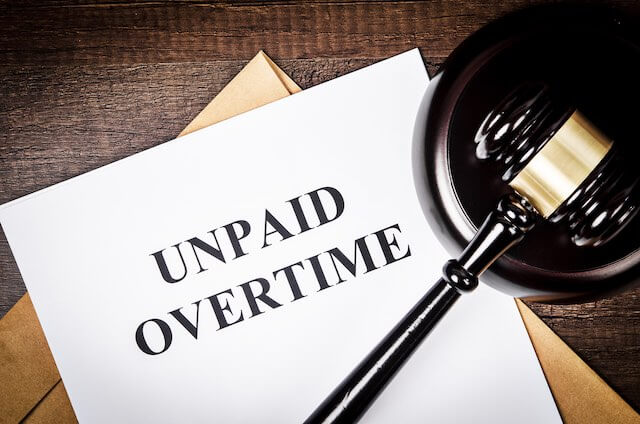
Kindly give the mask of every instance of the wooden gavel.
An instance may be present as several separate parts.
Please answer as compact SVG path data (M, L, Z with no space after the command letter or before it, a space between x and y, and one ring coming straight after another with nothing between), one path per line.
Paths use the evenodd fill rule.
M594 247L604 244L624 228L634 217L638 209L638 175L626 173L619 165L614 144L575 108L559 100L545 84L533 82L519 86L488 114L475 135L477 159L495 161L500 166L503 179L514 191L501 199L496 209L490 213L460 256L444 264L442 276L401 320L304 422L309 423L350 423L358 420L390 380L449 309L462 294L473 291L478 286L478 277L509 249L523 240L540 218L564 224L576 245Z

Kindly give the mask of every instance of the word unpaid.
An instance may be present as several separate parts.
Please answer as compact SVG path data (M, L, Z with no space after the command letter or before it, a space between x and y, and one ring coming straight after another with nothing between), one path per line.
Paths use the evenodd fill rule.
M399 246L397 237L401 232L399 224L394 224L356 239L352 244L353 254L350 258L337 246L271 272L269 278L259 277L193 302L189 308L196 311L185 315L184 306L168 312L169 319L152 318L140 323L135 333L135 340L140 350L150 356L166 352L172 344L174 327L187 331L194 339L198 339L201 303L208 301L220 330L281 306L285 303L299 300L314 292L318 292L346 281L349 273L352 278L364 274L411 256L410 246ZM197 237L190 238L183 243L174 244L172 248L179 259L178 271L170 269L165 256L165 249L152 253L161 276L166 283L174 284L184 280L190 272L184 258L183 246L187 245L186 250L192 254L197 264L197 273L207 271L200 256L207 255L222 263L226 263L228 257L221 246L218 236L221 232L226 237L233 252L231 260L235 260L249 253L243 242L251 231L251 224L245 220L238 220L209 232L212 242L207 242ZM287 228L270 210L265 210L264 228L261 249L269 247L276 236L283 241L336 220L341 216L345 208L344 196L334 187L324 187L306 194L311 200L319 225L312 228L309 224L310 220L300 202L302 195L288 201L295 216L299 228L296 233ZM278 295L270 294L272 283L280 285ZM330 219L326 212L331 209L336 211ZM327 199L331 199L332 205L326 205ZM358 265L360 257L362 265Z

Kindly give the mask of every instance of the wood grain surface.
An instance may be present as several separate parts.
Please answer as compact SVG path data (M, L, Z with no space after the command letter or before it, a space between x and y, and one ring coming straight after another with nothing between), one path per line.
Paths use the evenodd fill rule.
M516 1L354 2L156 2L0 1L0 204L174 138L181 130L258 50L264 49L295 81L306 88L416 46L420 48L431 75L448 55L469 34L500 15L542 2ZM531 308L635 408L640 410L640 288L593 303L566 305L530 304ZM0 317L24 294L25 288L4 235L0 237ZM640 14L640 3L633 1L610 1L606 3L636 17ZM607 66L594 57L594 66Z

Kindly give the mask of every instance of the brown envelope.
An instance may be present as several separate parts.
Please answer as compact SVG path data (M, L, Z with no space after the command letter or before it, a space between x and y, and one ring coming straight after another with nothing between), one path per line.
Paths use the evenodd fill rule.
M566 424L577 423L616 423L625 424L640 423L640 416L584 362L539 318L521 301L516 299L517 305L563 420Z
M30 300L27 293L7 314L0 322L0 417L0 423L13 423L22 420L27 423L51 422L62 423L74 423L76 419ZM517 304L563 419L567 423L640 423L640 416L623 400L526 306L518 300ZM183 135L295 93L301 90L288 76L263 53L259 52L241 71L181 133Z

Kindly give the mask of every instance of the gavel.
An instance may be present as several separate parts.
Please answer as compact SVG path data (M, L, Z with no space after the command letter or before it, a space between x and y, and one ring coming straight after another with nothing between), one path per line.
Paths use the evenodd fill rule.
M496 208L489 214L460 256L447 262L443 267L442 276L415 305L307 419L305 423L349 423L357 421L429 333L462 294L472 292L478 285L478 277L509 249L521 242L540 220L548 220L567 230L573 244L587 248L602 248L634 219L640 205L640 177L623 166L616 144L601 131L574 106L544 83L532 81L518 86L487 114L474 136L476 160L493 162L502 180L513 190L500 199Z

